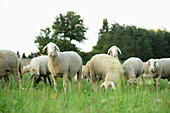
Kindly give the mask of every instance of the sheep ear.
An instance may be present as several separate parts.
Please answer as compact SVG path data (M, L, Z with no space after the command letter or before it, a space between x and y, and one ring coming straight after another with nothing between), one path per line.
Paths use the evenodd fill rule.
M117 47L117 49L120 55L121 54L122 54L120 49Z
M159 66L159 65L157 61L156 62L157 69Z
M43 53L47 50L48 46L46 45L43 49L42 53L43 51Z
M110 48L107 53L109 56L111 52L111 48Z
M146 63L146 65L149 65L150 62L149 59Z
M100 88L101 89L105 86L105 82L103 82Z
M60 50L58 46L55 46L55 51L56 49L59 53L60 51Z
M114 83L115 82L111 82L112 89L115 90L116 90Z

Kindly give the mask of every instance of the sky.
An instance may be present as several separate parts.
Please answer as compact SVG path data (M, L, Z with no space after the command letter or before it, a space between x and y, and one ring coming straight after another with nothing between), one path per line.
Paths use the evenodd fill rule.
M121 25L125 24L126 25L133 25L147 29L155 29L153 30L159 29L166 28L167 31L170 31L170 0L0 0L0 49L6 49L11 50L15 52L19 51L22 56L23 51L27 55L33 52L37 52L38 50L36 45L34 42L36 36L40 33L40 29L43 29L47 27L51 27L55 21L55 17L61 14L65 15L68 11L72 11L76 12L76 14L80 15L83 20L85 25L88 29L85 35L88 40L87 40L80 44L76 45L86 52L91 51L93 46L95 46L98 39L98 34L99 30L102 26L102 20L107 17L109 25L115 22L119 23Z

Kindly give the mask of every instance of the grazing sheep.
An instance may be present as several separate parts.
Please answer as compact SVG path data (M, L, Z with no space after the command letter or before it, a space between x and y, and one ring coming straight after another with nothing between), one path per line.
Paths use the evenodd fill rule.
M141 59L134 57L132 57L128 59L123 63L123 68L125 75L126 73L126 78L130 79L128 80L128 84L126 85L129 85L129 83L133 85L137 83L138 81L136 78L140 76L142 77L143 84L144 84L144 80L142 75L144 72L144 67L143 63Z
M0 50L0 77L1 81L3 76L5 80L5 88L7 88L9 83L9 73L12 73L14 77L17 82L19 87L20 87L20 83L21 83L19 78L18 75L18 59L17 55L13 52L9 50Z
M23 73L30 73L31 72L31 68L29 63L28 65L24 66L23 69Z
M90 82L91 81L90 74L90 66L89 68L90 61L88 61L83 69L83 78L87 78L87 81Z
M23 73L24 75L23 68L23 62L20 58L18 61L19 61L19 68L20 78L22 78Z
M90 68L90 75L92 79L92 82L94 90L95 92L97 89L97 85L100 80L103 80L104 82L103 84L102 82L101 89L104 85L105 87L106 91L111 84L111 86L112 89L115 89L115 84L117 84L119 80L123 77L123 70L121 65L119 61L120 60L115 60L112 56L105 54L98 54L94 56L91 59L89 64Z
M158 88L159 90L160 81L161 77L163 79L168 79L169 82L170 80L170 58L164 58L160 59L151 59L147 61L147 65L149 66L149 72L152 76L154 80L154 86L156 86L156 79L158 76L158 81L157 86L158 84Z
M34 83L39 83L39 82L41 79L42 76L44 78L44 82L46 85L46 78L48 78L49 83L51 86L51 81L49 76L50 72L48 66L48 56L43 55L43 56L36 57L32 59L30 63L31 71L31 76L32 74L31 79L34 77L34 81L35 79Z
M116 46L112 46L108 51L108 53L106 54L113 56L114 58L118 58L118 53L121 54L122 54L120 49Z
M43 52L47 50L48 48L48 52L49 64L48 64L54 83L54 89L56 90L57 85L56 80L57 77L62 77L63 79L63 87L66 94L66 81L68 77L70 88L72 88L72 76L73 78L76 74L77 72L78 85L78 89L80 92L80 88L81 82L80 84L82 72L82 60L78 53L72 51L64 52L60 52L59 47L53 43L51 43L53 42L49 43L44 47Z

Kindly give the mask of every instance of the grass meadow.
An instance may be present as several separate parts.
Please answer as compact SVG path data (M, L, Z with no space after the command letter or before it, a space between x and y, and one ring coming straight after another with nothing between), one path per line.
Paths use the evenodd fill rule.
M22 89L18 87L17 83L11 75L10 77L10 81L9 85L7 89L1 88L0 91L0 113L166 113L170 112L170 86L167 85L168 81L166 80L161 80L159 91L153 85L153 81L149 84L144 87L139 84L134 87L127 87L122 83L116 86L116 90L105 91L104 89L100 91L94 92L92 88L92 84L88 84L85 79L81 81L81 92L78 92L77 87L77 82L73 80L73 87L71 92L67 81L67 94L65 94L62 85L62 79L60 78L57 79L57 92L53 88L53 84L51 87L48 82L46 86L43 82L41 82L33 88L32 82L28 79L30 78L28 74L24 74L22 80ZM4 85L4 79L3 81L2 88Z

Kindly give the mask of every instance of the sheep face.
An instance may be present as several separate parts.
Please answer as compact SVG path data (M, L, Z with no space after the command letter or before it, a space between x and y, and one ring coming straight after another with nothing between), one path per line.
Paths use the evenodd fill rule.
M47 49L48 53L48 55L51 57L53 57L57 55L58 53L59 51L60 53L59 47L53 43L51 41L48 45L47 43L47 47L46 45L43 50L44 53Z
M150 59L147 63L147 64L149 67L149 71L153 73L156 72L157 68L158 70L159 65L157 61L153 59Z
M122 54L120 49L118 47L114 46L112 46L108 51L108 53L106 53L114 57L118 57L118 53L121 54Z
M111 86L111 89L116 90L114 83L115 82L109 81L104 81L106 82L102 83L101 88L105 86L105 90L106 90L110 87L108 86Z
M128 86L130 84L134 85L138 83L138 80L135 78L130 78L128 81Z

